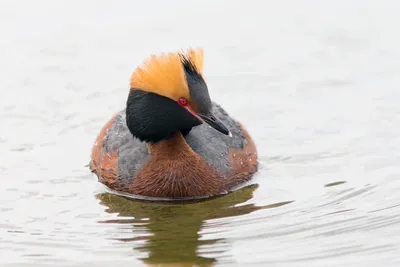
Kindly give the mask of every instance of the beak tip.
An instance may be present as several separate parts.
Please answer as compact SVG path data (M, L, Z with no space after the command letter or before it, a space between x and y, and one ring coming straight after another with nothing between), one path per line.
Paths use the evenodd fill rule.
M207 123L210 128L213 128L221 133L230 137L232 137L232 134L223 123L214 116L212 114L210 115L205 115L199 114L199 116L202 121L202 123Z

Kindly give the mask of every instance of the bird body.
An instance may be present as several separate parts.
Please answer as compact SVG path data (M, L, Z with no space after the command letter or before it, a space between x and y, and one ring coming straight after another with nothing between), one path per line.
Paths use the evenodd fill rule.
M97 175L100 182L118 192L150 197L177 198L203 197L221 194L250 179L257 170L257 153L255 145L245 128L231 117L222 107L211 101L202 73L203 63L203 51L190 49L185 53L174 53L152 56L132 74L131 87L126 108L114 115L100 132L92 149L90 168Z

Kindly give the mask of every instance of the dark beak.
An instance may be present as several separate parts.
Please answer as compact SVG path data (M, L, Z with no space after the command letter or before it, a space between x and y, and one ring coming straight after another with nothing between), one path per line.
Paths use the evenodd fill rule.
M230 132L223 123L212 114L206 115L199 114L199 117L205 122L218 131L226 135L232 136Z

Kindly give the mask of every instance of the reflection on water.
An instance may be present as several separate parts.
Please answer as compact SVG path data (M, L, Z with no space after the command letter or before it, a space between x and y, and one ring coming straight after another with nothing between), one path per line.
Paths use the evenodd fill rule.
M137 201L106 193L97 194L101 204L109 207L105 210L110 213L117 213L121 220L116 219L103 221L101 223L114 223L127 225L131 226L133 234L136 236L132 238L120 238L119 241L124 242L132 242L137 250L148 253L148 257L141 259L148 264L163 264L158 266L187 266L192 266L192 264L197 264L197 266L212 266L216 259L211 257L203 257L197 254L201 246L212 245L218 242L224 242L224 239L202 240L199 233L205 221L220 218L232 217L244 215L263 209L274 208L291 203L291 201L261 206L257 206L253 204L248 204L240 205L252 198L254 190L259 186L253 185L222 197L190 203L184 202L176 204L157 202ZM145 241L144 245L135 246L137 241ZM143 234L143 230L147 230L149 234Z

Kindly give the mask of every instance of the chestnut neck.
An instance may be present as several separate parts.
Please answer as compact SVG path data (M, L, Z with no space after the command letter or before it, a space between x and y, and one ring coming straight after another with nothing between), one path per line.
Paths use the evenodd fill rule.
M156 156L160 159L180 159L180 158L195 154L191 147L189 146L181 132L177 131L168 138L168 139L157 142L148 142L147 144L149 151L152 156Z

